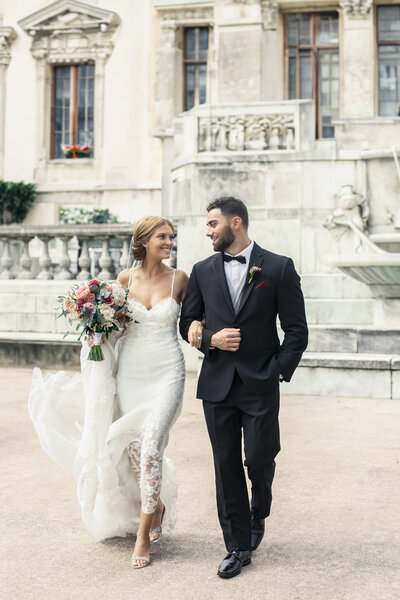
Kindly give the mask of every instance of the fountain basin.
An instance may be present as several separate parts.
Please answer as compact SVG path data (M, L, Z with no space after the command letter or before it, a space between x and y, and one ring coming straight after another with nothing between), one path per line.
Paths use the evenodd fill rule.
M394 253L376 254L370 253L358 254L334 256L330 257L330 263L334 266L338 268L347 275L367 285L370 289L374 298L385 298L400 299L400 253Z
M375 233L369 235L369 239L374 243L380 248L388 252L393 253L400 253L400 232L394 232L390 233Z

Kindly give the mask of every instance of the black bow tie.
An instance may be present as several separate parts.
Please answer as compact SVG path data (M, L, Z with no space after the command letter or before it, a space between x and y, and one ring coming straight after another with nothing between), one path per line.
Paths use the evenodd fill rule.
M233 260L235 260L241 263L241 264L245 264L246 263L246 259L244 256L240 255L236 256L232 256L225 254L223 256L223 260L226 262L230 262Z

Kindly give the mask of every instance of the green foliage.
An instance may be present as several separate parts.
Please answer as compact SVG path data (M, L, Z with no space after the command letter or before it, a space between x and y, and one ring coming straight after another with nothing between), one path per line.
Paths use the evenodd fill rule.
M19 223L23 221L36 198L36 193L35 184L20 182L11 182L0 180L0 224L4 224Z
M108 210L110 209L99 209L87 210L83 208L71 208L61 207L59 214L60 221L65 224L96 224L117 223L119 219Z

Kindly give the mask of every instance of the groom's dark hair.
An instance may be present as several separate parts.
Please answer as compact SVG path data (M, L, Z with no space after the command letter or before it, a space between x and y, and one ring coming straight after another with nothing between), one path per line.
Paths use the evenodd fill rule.
M216 199L209 204L207 208L207 213L214 209L219 208L224 216L239 216L241 219L244 227L247 231L249 221L247 208L245 204L240 200L234 197L230 196L223 196Z

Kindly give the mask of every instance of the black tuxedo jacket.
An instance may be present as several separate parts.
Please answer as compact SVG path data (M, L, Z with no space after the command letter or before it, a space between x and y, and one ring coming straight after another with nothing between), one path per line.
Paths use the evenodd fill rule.
M238 310L235 315L224 271L223 254L219 252L194 265L182 307L179 332L186 341L190 325L193 320L203 321L204 327L201 348L204 358L197 389L197 398L213 402L222 401L228 394L236 369L246 387L254 394L262 394L276 388L280 373L287 382L291 378L307 345L308 335L303 296L300 285L300 279L290 258L278 255L263 249L254 243L249 265L260 267L262 271L256 272L251 282L248 274L243 290ZM240 328L241 340L239 348L236 352L223 351L217 348L210 349L211 335L224 328ZM285 335L281 345L277 333L277 314Z

